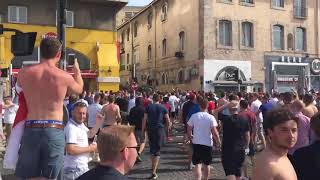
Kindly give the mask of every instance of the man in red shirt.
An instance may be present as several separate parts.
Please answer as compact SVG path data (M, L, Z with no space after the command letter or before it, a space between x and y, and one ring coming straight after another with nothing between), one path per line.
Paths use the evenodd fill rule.
M250 140L249 146L249 150L246 150L246 153L247 157L243 165L244 176L247 177L248 177L247 168L251 160L251 164L253 162L253 158L255 154L255 139L256 135L257 123L256 115L249 109L249 105L247 100L241 100L240 103L240 111L238 115L242 118L248 121L249 122Z

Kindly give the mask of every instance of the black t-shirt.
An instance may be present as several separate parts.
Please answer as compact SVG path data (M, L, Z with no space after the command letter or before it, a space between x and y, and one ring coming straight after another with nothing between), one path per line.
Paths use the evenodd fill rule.
M187 123L187 116L192 107L196 104L194 103L193 102L189 100L190 101L185 102L182 109L182 119L185 124Z
M245 137L245 133L249 131L249 125L248 121L242 118L237 115L233 115L222 119L221 120L223 124L223 132L222 151L225 152L233 152L245 149L246 141Z
M146 112L148 116L148 131L160 128L164 128L165 126L164 118L165 114L168 114L168 112L166 108L163 105L159 104L151 104L146 108Z
M137 106L133 107L130 111L129 115L128 120L130 124L130 125L135 126L136 131L137 130L141 130L142 126L142 121L144 117L145 109L143 106Z
M125 176L123 175L118 171L112 167L106 166L102 166L100 165L94 168L82 175L78 178L76 179L79 180L130 180Z
M128 100L123 98L117 98L115 102L119 107L120 109L120 111L127 112L128 106Z

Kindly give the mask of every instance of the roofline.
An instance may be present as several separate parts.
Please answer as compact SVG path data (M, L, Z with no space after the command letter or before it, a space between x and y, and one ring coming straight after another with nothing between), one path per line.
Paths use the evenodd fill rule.
M125 26L125 25L130 23L131 21L144 12L152 6L159 1L161 0L154 0L151 2L141 10L135 15L128 20L117 27L117 31L118 30Z

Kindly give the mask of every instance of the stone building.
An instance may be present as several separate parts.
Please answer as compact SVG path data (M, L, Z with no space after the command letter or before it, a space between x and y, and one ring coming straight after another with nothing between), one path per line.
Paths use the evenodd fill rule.
M118 39L121 43L120 54L120 75L122 84L129 82L132 77L136 77L139 84L148 84L160 90L170 90L176 87L183 89L190 89L210 91L236 91L239 87L243 91L286 91L291 89L302 90L319 89L320 85L314 85L320 72L319 50L319 0L314 1L296 0L290 1L282 0L154 0L131 19L118 27Z
M145 7L141 6L126 6L124 7L117 13L116 18L116 25L117 27L129 20Z

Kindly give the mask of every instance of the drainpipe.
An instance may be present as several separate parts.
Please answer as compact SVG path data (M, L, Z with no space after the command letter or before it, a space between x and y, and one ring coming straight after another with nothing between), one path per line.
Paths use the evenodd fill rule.
M153 12L154 16L153 15L154 28L154 55L155 53L154 58L154 67L153 72L155 77L152 78L155 78L155 84L157 80L156 76L157 74L156 70L157 68L157 36L156 38L157 32L157 25L156 27L157 23L156 19L157 15L156 17L157 13L156 15L156 9L153 4L151 6L153 10L154 14Z

